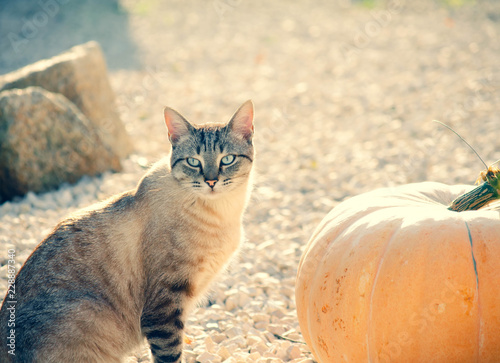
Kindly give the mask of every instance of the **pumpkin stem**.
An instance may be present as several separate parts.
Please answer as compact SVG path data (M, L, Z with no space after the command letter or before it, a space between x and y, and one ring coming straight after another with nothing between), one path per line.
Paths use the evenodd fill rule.
M487 204L492 201L500 198L499 191L496 187L492 186L492 184L496 184L498 187L498 176L493 180L497 183L491 183L489 179L486 182L475 188L469 192L462 195L453 200L451 204L448 208L449 210L458 212L470 210L475 210L479 209Z

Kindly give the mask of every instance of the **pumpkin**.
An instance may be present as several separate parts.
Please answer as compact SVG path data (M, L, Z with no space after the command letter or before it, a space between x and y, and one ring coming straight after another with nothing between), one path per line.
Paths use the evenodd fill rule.
M500 208L490 205L481 209L458 212L447 209L449 203L472 188L467 186L450 186L439 183L425 182L377 190L354 197L339 204L320 223L306 247L300 262L296 283L296 301L298 318L304 339L319 362L500 362Z

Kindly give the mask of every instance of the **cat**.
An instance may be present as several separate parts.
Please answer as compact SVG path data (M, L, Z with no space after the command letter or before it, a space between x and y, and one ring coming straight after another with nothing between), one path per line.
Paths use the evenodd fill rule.
M119 362L146 337L155 362L181 362L184 326L188 312L206 292L211 282L226 266L231 257L238 249L243 238L242 216L250 196L253 159L254 109L250 99L238 109L228 123L195 126L171 108L165 108L164 115L172 148L170 156L154 164L134 189L76 213L60 223L36 248L19 271L15 281L16 303L12 304L5 298L0 313L1 338L0 361L29 363L60 362ZM15 336L14 351L5 341L11 332L7 322L14 304Z

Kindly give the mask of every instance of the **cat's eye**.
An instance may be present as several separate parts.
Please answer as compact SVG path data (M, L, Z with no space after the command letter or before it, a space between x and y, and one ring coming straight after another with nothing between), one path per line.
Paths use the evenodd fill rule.
M235 160L235 156L233 155L225 155L221 160L221 164L224 165L228 165L232 164Z
M190 157L186 159L187 162L190 166L195 167L199 167L201 164L202 163L198 160L194 158L190 158Z

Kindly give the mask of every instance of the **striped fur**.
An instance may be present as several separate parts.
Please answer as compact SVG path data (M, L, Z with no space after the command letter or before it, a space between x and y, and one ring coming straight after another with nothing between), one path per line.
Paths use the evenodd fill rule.
M32 253L17 276L16 335L15 355L8 354L4 338L0 347L0 362L119 362L146 337L156 362L180 362L182 356L183 332L187 314L239 247L242 236L241 218L249 196L251 171L254 152L252 144L253 126L253 106L249 100L235 114L228 124L193 126L172 109L165 109L165 117L172 146L171 157L155 164L134 189L77 213L62 221ZM0 336L8 337L8 312L4 303L0 312ZM188 163L188 158L199 160L199 166L194 167Z

